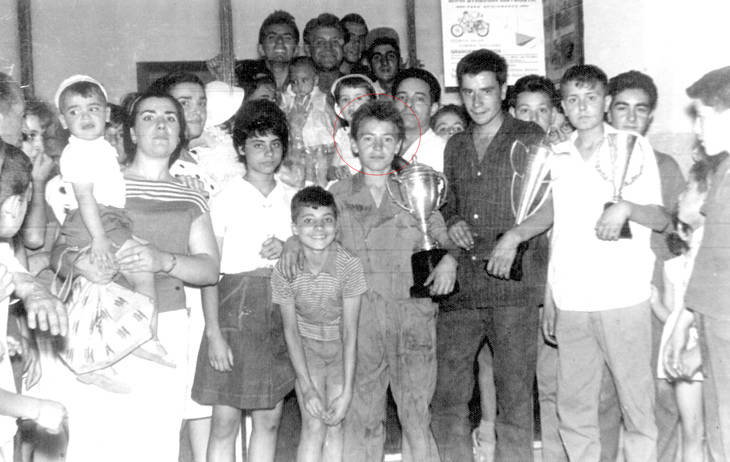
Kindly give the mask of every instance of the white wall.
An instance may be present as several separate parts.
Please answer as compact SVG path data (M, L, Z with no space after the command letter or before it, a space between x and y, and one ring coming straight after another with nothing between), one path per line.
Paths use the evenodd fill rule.
M19 52L18 41L16 0L0 0L0 72L10 74L17 79L20 77L19 62Z
M671 154L685 167L690 163L689 155L695 139L692 133L692 119L687 110L690 102L685 93L686 88L709 70L730 65L730 50L727 33L730 17L730 3L726 0L695 0L688 2L657 0L584 0L586 62L600 66L610 76L633 69L652 75L659 90L659 98L654 122L649 133L652 144L658 149Z

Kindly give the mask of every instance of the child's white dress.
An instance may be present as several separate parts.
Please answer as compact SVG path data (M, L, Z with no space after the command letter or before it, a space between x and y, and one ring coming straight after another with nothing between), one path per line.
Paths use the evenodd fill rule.
M704 228L699 228L692 233L689 252L668 260L664 264L665 279L672 284L674 305L670 314L665 323L662 333L657 368L657 378L664 379L668 378L664 369L663 361L666 345L677 323L680 314L684 306L684 298L694 265L695 258L701 242ZM697 347L698 337L698 332L695 327L691 327L686 348L689 349ZM698 371L690 380L699 381L703 380L703 373Z

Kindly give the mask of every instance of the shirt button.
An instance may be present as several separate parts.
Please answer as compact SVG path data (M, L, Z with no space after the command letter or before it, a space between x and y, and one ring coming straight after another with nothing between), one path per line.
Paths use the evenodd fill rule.
M472 255L471 258L472 261L476 261L477 260L477 256L476 255Z
M473 217L473 219L477 220L479 219L479 215L478 214L474 214Z
M478 177L482 175L482 172L481 171L477 171L476 174Z

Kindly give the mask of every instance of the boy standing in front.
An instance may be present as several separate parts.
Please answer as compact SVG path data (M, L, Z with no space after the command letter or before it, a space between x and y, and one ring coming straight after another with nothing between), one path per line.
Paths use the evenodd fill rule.
M290 281L285 278L280 264L275 267L272 276L272 302L280 305L286 342L297 379L295 387L303 424L298 448L297 461L319 461L336 462L342 460L343 440L343 428L342 423L353 395L358 320L361 296L367 289L361 261L335 241L337 226L337 209L332 194L317 186L310 186L299 191L292 199L292 230L301 243L305 263L303 271Z

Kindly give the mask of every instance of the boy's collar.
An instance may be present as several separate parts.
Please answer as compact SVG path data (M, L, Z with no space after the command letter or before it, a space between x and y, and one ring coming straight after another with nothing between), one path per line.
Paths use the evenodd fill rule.
M319 273L319 274L324 273L330 274L332 276L336 276L337 271L336 260L337 262L338 245L337 241L333 241L325 250L327 253L325 261ZM305 272L312 274L311 270L305 266Z

